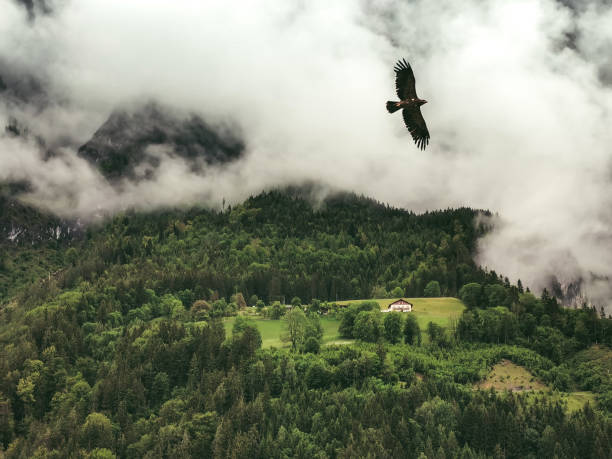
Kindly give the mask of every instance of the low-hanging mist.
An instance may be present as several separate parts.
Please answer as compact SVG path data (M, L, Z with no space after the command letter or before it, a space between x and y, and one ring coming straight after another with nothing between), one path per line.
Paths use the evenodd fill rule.
M311 182L362 193L394 205L418 211L463 205L496 211L495 230L481 242L480 263L538 289L548 284L553 273L563 283L581 279L584 294L599 302L612 304L612 170L612 91L610 87L612 40L612 7L604 2L559 2L552 0L435 1L280 1L248 2L237 9L226 2L85 0L46 3L45 15L27 11L15 1L0 0L0 64L11 72L36 78L41 95L23 102L6 91L0 110L0 122L7 124L13 116L46 141L45 149L33 136L0 138L0 181L29 181L32 190L22 199L60 214L84 217L131 207L143 209L200 202L219 207L223 199L233 203L265 188ZM158 146L150 152L161 164L147 180L110 183L88 162L77 156L77 150L117 107L139 106L151 99L187 116L195 113L212 125L238 125L247 151L240 160L194 172L170 147ZM387 115L384 101L394 99L393 63L403 56L414 66L419 96L430 101L422 110L433 138L425 153L416 149L400 118Z

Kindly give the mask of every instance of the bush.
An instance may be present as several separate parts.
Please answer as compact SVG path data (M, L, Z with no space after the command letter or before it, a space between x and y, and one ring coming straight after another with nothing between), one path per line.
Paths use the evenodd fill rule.
M363 311L358 313L353 328L353 336L357 339L369 342L376 342L383 336L383 330L381 317L382 313L379 311Z
M422 340L421 335L421 331L417 320L415 316L409 313L405 320L404 329L404 333L405 343L411 345L415 344L420 345Z
M385 287L383 286L375 286L372 292L372 297L375 298L387 298L389 295Z
M359 313L363 311L380 310L378 303L374 301L366 301L355 304L352 304L341 312L339 330L340 337L349 338L354 338L353 329L356 317Z
M427 328L427 332L430 340L430 342L435 343L439 340L444 333L444 329L439 325L435 323L430 321L428 324Z
M440 286L438 281L432 280L426 286L424 290L424 296L427 297L440 297L441 295L441 291Z
M319 319L318 315L314 314L310 314L307 318L307 320L305 325L304 336L307 340L309 337L313 337L319 341L323 338L323 328Z
M427 328L427 332L431 343L443 348L447 348L451 347L453 343L452 339L450 335L445 328L433 322L429 322Z
M477 283L469 283L460 288L459 295L460 299L463 301L467 308L471 308L470 309L478 307L481 302L481 285Z
M300 298L296 296L291 301L291 305L294 307L300 307L302 303Z
M489 307L493 307L505 305L508 305L508 295L505 287L499 284L494 284L490 285L486 285L484 289L484 293L488 306Z
M195 320L201 320L207 317L208 313L211 309L210 305L207 301L203 300L198 300L194 302L191 308L191 313Z
M237 305L238 309L242 310L243 309L247 307L247 304L243 295L241 292L239 292L232 296L231 301Z
M319 341L313 336L311 336L306 339L306 341L304 345L304 352L309 353L315 353L315 354L319 352L320 346Z
M402 313L396 312L390 312L385 314L384 321L383 320L384 328L384 335L386 340L393 344L397 343L401 341L403 328L403 318Z
M256 325L254 321L246 317L238 315L235 320L233 326L232 330L232 334L235 334L240 333L245 330L248 326L256 327Z
M268 315L270 319L277 320L281 318L285 313L286 312L286 308L279 303L281 302L275 302L268 310Z
M250 296L248 303L249 306L256 306L259 301L258 295L254 294Z
M220 317L232 315L233 312L235 312L235 307L231 306L231 304L228 304L224 298L214 301L212 305L212 309L210 312L211 317Z
M113 437L112 426L111 422L104 414L95 412L88 415L81 429L81 438L84 445L87 449L112 447Z
M315 389L326 387L330 384L332 375L330 371L323 362L317 362L310 366L307 371L305 377L308 388Z
M251 321L245 321L239 329L233 330L231 340L230 340L234 363L238 364L251 358L257 350L261 348L262 342L261 334L258 328Z
M174 317L176 314L180 314L184 311L184 307L182 302L175 296L171 294L165 294L161 299L161 304L160 306L162 315Z

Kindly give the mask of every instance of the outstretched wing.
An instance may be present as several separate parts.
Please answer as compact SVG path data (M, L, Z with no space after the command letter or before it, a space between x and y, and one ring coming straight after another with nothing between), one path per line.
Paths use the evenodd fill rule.
M411 107L404 108L402 112L405 124L417 146L423 151L429 142L430 136L425 121L418 106L413 106Z
M395 64L394 70L396 73L396 90L398 97L402 100L417 98L415 87L415 78L411 66L403 59Z

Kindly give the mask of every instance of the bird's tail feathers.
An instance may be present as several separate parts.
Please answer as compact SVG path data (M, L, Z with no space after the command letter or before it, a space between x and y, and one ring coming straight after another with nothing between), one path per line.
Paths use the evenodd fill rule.
M386 107L389 113L393 113L401 108L399 106L398 108L397 102L389 101L386 102Z

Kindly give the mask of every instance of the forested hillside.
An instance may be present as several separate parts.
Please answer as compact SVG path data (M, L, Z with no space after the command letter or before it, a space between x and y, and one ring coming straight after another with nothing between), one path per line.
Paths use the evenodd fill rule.
M305 458L366 457L609 457L612 452L612 385L610 379L611 319L599 318L596 310L565 310L546 291L539 299L525 288L473 264L477 238L488 229L475 224L477 212L468 208L417 215L349 194L312 204L297 192L275 191L262 194L221 212L200 208L149 213L129 212L87 229L79 240L57 239L28 243L2 243L0 278L4 282L0 310L0 449L6 457L153 457L301 457ZM334 304L337 299L427 296L459 296L468 309L446 329L430 322L424 339L413 315L382 312L377 302L355 302L346 308ZM527 370L552 392L477 390L493 366L506 358ZM261 350L261 333L249 316L285 322L287 347ZM336 321L347 345L323 345L319 312ZM570 410L564 401L575 391L588 391L595 403ZM223 319L237 314L231 333L226 334ZM294 304L289 312L279 301Z
M116 217L100 228L90 228L85 241L66 251L69 245L47 244L65 257L64 270L57 283L62 288L72 287L82 280L91 281L102 275L121 291L150 288L158 292L185 292L189 300L215 296L226 297L238 291L249 297L254 294L267 301L281 297L328 300L369 297L374 291L380 295L399 287L405 296L421 296L429 280L439 280L443 294L455 295L463 283L486 280L487 274L477 268L472 261L477 238L485 229L474 225L475 210L467 209L449 210L418 215L385 206L370 200L349 195L328 199L315 209L308 201L291 193L269 192L250 199L241 205L219 212L202 209L153 213L130 213Z

